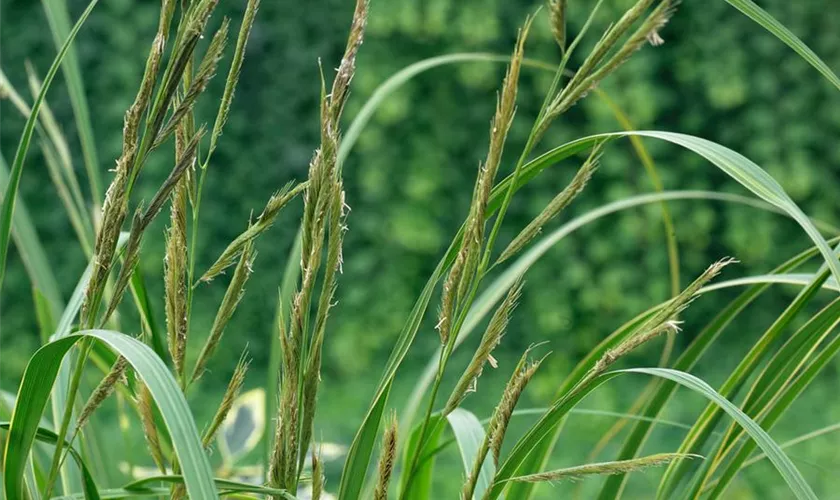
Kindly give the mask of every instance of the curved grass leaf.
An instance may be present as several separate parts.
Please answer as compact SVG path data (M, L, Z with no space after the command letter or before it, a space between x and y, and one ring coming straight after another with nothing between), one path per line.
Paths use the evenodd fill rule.
M181 465L187 490L192 498L211 499L218 498L213 481L211 469L190 411L177 383L167 368L148 346L124 334L105 330L88 330L55 340L39 349L29 361L20 386L19 393L14 410L5 453L6 466L4 480L5 493L8 498L22 498L23 476L27 459L37 432L39 422L63 358L74 344L84 338L92 338L102 341L125 358L149 389L159 409L171 436L174 448Z
M725 0L731 5L767 30L795 51L804 59L816 69L837 88L840 89L840 78L806 45L795 35L777 20L770 15L751 0Z
M79 452L68 443L66 443L65 448L76 463L82 475L82 484L84 488L84 498L87 500L100 500L100 496L94 479ZM52 431L39 426L36 431L35 440L49 444L54 444L58 442L58 436ZM0 422L0 429L8 430L11 424L10 422Z
M485 438L485 431L483 425L474 414L459 407L446 416L457 442L466 477L471 473L479 450ZM486 455L476 482L473 497L477 499L483 498L484 493L492 483L495 472L495 467L491 458Z
M731 402L719 394L706 383L690 374L676 370L661 368L637 368L608 372L598 377L586 386L559 401L546 412L543 416L517 443L497 473L494 485L488 498L498 498L509 479L523 474L519 472L521 466L532 452L537 449L540 442L552 435L552 430L564 419L566 414L580 401L602 384L620 375L630 373L641 373L662 378L688 388L708 399L728 414L744 428L758 445L768 456L798 499L813 500L817 498L802 476L790 460L766 432L754 421Z
M456 348L467 338L506 293L516 280L522 275L551 248L564 238L578 229L608 215L640 206L668 201L687 200L712 200L742 204L768 210L776 210L773 206L744 196L706 191L667 191L662 193L638 195L609 203L573 219L545 236L533 245L501 273L494 281L490 283L475 301L465 320L455 344ZM414 388L404 409L401 413L404 425L411 422L422 398L433 379L438 367L439 353L432 355Z
M62 46L45 77L38 95L32 106L32 108L21 135L10 173L7 188L3 195L3 202L0 211L0 287L4 279L13 216L17 194L22 174L24 163L35 128L39 111L48 90L62 62L78 32L99 0L92 0L81 15Z
M758 283L752 285L726 306L704 327L674 364L674 368L683 371L691 370L723 332L728 325L749 305L769 288L770 283ZM639 422L632 429L618 455L619 459L633 458L638 453L652 430L652 425L645 422ZM643 413L646 417L657 417L676 391L677 384L665 381L651 397ZM773 274L791 272L819 253L813 247L790 259L773 270ZM624 481L622 476L608 478L599 498L612 498L618 494ZM676 467L667 470L659 489L662 491L669 475L682 468ZM730 396L729 388L725 386L720 390L725 397ZM705 411L711 414L718 408L710 404ZM766 345L760 339L759 345ZM690 432L694 432L695 423ZM836 237L832 242L838 242ZM698 421L703 421L702 415Z
M777 444L762 427L742 411L734 404L718 393L710 386L700 379L687 373L676 370L661 368L637 368L618 371L617 373L641 373L666 379L692 390L708 399L735 420L762 450L780 473L798 500L817 500L816 496L799 471Z

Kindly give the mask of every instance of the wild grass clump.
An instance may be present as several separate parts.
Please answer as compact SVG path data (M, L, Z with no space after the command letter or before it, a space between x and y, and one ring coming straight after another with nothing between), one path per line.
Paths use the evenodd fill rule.
M840 278L840 262L816 226L769 175L744 157L718 144L678 133L627 130L580 138L559 146L544 144L547 130L590 93L607 98L599 86L640 49L662 45L675 0L637 0L598 37L590 36L602 2L595 2L577 33L567 25L569 10L586 8L579 2L549 0L547 13L525 19L509 58L490 123L487 152L477 168L470 205L463 210L463 222L400 332L370 405L348 450L339 481L325 465L330 454L317 426L324 346L330 341L329 323L341 272L348 213L342 161L357 135L344 142L342 118L351 90L370 8L367 0L356 0L344 53L335 72L321 68L318 145L312 155L306 179L291 180L269 198L257 219L242 221L243 230L208 267L198 262L201 201L206 175L214 175L212 159L229 114L236 112L234 96L261 1L247 1L213 125L201 123L195 104L213 100L207 85L225 66L234 21L214 19L217 0L164 1L134 101L125 114L122 148L100 207L81 201L78 178L64 160L68 147L44 101L46 91L94 1L71 32L43 83L30 76L36 101L30 108L1 73L0 89L28 119L4 201L0 231L3 271L18 187L30 139L37 131L46 157L56 159L54 180L89 263L59 321L39 319L52 336L32 357L10 409L0 397L0 413L6 413L2 477L5 498L104 498L140 496L209 499L225 495L271 498L328 497L420 500L436 497L434 462L455 443L464 469L443 471L461 484L446 495L465 499L530 498L539 484L602 477L601 498L620 498L628 475L657 466L666 467L658 487L659 498L721 498L740 470L759 459L750 453L759 446L797 498L816 498L809 484L768 432L840 348L837 299L803 322L799 319L831 277ZM488 365L501 370L493 354L517 319L519 297L528 291L526 272L554 242L603 214L644 204L696 198L730 199L713 192L660 192L619 200L573 218L570 214L614 141L628 135L643 153L640 137L664 140L701 155L764 201L759 206L787 214L798 222L815 246L779 266L771 275L711 284L734 259L722 258L666 301L640 313L595 345L558 385L557 393L539 410L518 408L529 383L564 343L554 338L525 349L499 394L485 389L481 378ZM280 362L264 389L243 393L250 360L244 352L210 421L197 426L186 402L225 341L252 274L261 272L257 254L260 236L271 229L281 211L301 209L299 243L291 253L269 345ZM803 288L717 391L689 373L731 322L776 279L799 280ZM656 378L608 433L591 437L596 446L591 462L550 470L548 461L563 444L563 424L583 398L618 376L636 373ZM90 462L115 438L101 434L90 418L113 393L120 399L120 423L139 422L154 471L150 476L121 486L91 472ZM679 385L710 401L677 451L641 455L647 437ZM566 185L508 242L506 217L521 188L566 159L580 164ZM532 65L554 73L522 150L511 152L506 140L517 114L520 74ZM439 344L407 407L399 412L389 406L388 395L417 334L433 336ZM161 272L163 320L154 314L138 264L145 258L143 238L168 203L169 213ZM682 320L690 303L716 288L745 284L751 285L704 326ZM840 80L792 34L748 0L728 0L803 55L840 89ZM559 62L537 64L525 57L528 34L544 16L559 48ZM150 201L137 200L135 188L152 155L169 156L171 168ZM201 333L192 321L195 296L222 282L225 290L209 331ZM626 368L639 350L649 351L664 337L661 367ZM485 328L465 366L457 366L453 354L488 314ZM483 422L463 406L478 396L496 401L492 413ZM825 265L812 275L788 274L818 254ZM599 460L603 449L629 426L616 458ZM675 336L683 329L692 331L674 360ZM120 311L134 309L140 325L123 324ZM671 254L671 283L680 284L677 254ZM93 371L101 380L85 398L87 376ZM516 416L538 414L528 425L512 425ZM775 342L786 329L793 330L785 343ZM129 471L140 469L126 452ZM52 418L42 416L52 398ZM440 291L436 314L428 311ZM672 223L663 204L665 226ZM251 453L263 441L263 454ZM27 240L16 241L25 253Z

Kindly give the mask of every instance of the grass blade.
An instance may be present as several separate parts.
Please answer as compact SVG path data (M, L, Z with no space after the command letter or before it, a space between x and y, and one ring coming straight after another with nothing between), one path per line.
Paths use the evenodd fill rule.
M9 178L8 186L4 194L2 208L0 212L0 286L2 286L7 258L12 221L18 189L20 184L24 163L35 128L40 107L64 57L67 53L78 32L99 0L92 0L81 15L62 46L45 77L38 96L33 104L32 109L21 136L13 162Z
M767 456L777 469L796 497L801 500L817 500L816 496L799 471L777 444L762 427L731 402L718 393L710 386L700 379L687 373L676 370L661 368L638 368L623 370L616 373L642 373L666 379L683 386L705 397L718 406L731 417L744 429Z
M477 454L485 437L485 432L482 424L474 414L458 407L446 416L456 440L466 475L470 474L475 463ZM492 459L488 456L484 461L474 489L473 498L479 499L483 498L484 493L492 483L495 469Z
M762 9L751 0L725 0L731 5L737 9L771 33L791 48L816 69L837 88L840 89L840 78L806 45L794 34L772 16Z
M82 475L82 484L84 488L84 498L87 500L100 500L100 496L93 477L78 451L67 443L65 446L71 456L76 463ZM57 434L50 430L39 426L36 431L35 440L49 444L55 444L58 440ZM0 422L0 429L9 430L11 422Z
M133 338L117 332L102 330L88 330L55 340L39 349L30 360L24 374L19 393L15 407L5 452L6 467L4 481L6 496L12 498L22 498L23 475L28 455L36 435L39 421L63 358L74 345L83 338L91 338L104 342L114 351L125 357L148 388L156 402L171 436L175 451L179 459L188 493L194 498L218 499L208 459L203 450L196 426L180 388L165 365L148 346Z

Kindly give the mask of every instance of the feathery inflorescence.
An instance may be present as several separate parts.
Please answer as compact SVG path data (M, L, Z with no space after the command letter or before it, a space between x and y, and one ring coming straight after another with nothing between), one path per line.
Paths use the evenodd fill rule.
M311 440L320 378L321 358L327 317L333 304L332 300L336 284L336 275L341 265L341 248L346 227L344 221L346 215L343 186L337 155L339 140L339 123L354 72L356 56L362 41L368 10L368 0L357 0L346 49L329 93L322 77L321 106L321 143L310 163L308 179L304 189L304 210L301 231L301 275L299 288L292 300L288 328L285 318L280 318L279 330L283 351L280 396L278 408L277 427L270 466L269 483L274 487L295 490L304 464L304 459ZM321 291L313 322L310 313L318 275L323 263L324 267L323 277L320 283Z
M202 376L207 363L219 345L226 326L232 317L245 291L245 285L251 273L256 254L251 243L247 243L244 248L215 318L209 335L198 357L192 376L193 382Z
M219 429L224 422L243 386L250 362L247 357L247 353L243 353L236 366L223 396L223 398L210 424L202 435L202 443L205 448L209 447L215 438Z
M692 454L670 453L662 453L633 459L609 462L594 463L511 478L509 481L522 482L551 482L568 480L572 481L579 480L592 475L607 475L631 473L641 471L648 468L666 465L677 460L704 458L701 456Z
M573 201L584 189L597 167L600 156L600 147L596 146L569 184L556 196L550 201L537 217L530 222L511 242L502 253L498 259L497 263L503 262L520 251L536 236L541 232L543 226L555 217Z
M378 471L377 480L373 496L373 500L387 500L388 496L388 489L396 458L397 440L397 433L398 427L396 413L392 412L389 422L384 434L381 446L381 452L378 464Z
M549 0L549 15L550 27L553 35L562 52L565 53L566 47L566 42L567 4L567 0Z
M436 327L443 345L449 344L458 305L477 278L476 274L485 237L485 220L487 216L487 207L499 168L507 136L515 114L520 69L524 58L524 45L533 20L529 18L520 30L507 72L504 78L494 117L491 121L490 142L486 159L480 166L474 189L469 213L465 222L460 249L443 284L439 319Z
M235 262L237 257L242 253L245 246L254 240L271 226L279 213L286 205L306 188L306 182L295 186L291 183L288 184L272 195L261 214L254 223L249 225L247 229L231 242L200 279L205 282L210 281Z
M118 384L123 381L125 372L128 366L127 360L123 357L119 356L106 376L97 386L91 394L79 415L76 426L77 432L83 427L90 417L113 392Z
M490 362L495 368L495 362L492 356L492 352L499 343L507 328L511 313L515 308L521 293L522 283L521 278L510 288L505 298L492 317L478 346L469 364L456 385L443 410L443 414L447 415L460 405L469 392L475 392L475 387L486 363Z

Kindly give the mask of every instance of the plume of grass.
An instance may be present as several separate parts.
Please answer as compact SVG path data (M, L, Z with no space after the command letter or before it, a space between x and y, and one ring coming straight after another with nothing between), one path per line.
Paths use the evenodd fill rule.
M663 334L680 332L679 323L675 318L686 309L697 296L700 289L722 271L724 267L737 261L731 258L724 258L711 265L679 294L673 298L655 314L638 327L637 331L615 347L606 351L603 355L569 393L573 394L588 384L618 360L653 339Z
M249 366L250 362L247 357L247 353L243 353L238 362L229 382L219 407L213 417L210 424L204 432L202 436L202 443L205 448L209 448L216 436L220 427L227 417L236 399L241 391Z
M559 116L571 107L608 76L614 72L629 59L631 55L641 48L644 44L649 42L653 45L661 45L659 32L667 23L675 11L675 3L671 0L664 0L656 7L640 26L611 57L597 69L587 67L587 63L578 72L562 93L556 99L548 113L552 116ZM629 23L623 24L624 18L609 31L598 45L604 47L603 51L597 50L589 56L600 62L617 40L644 11L638 6L652 3L644 0L629 10L625 17L633 18Z
M511 478L509 481L535 483L540 482L573 481L580 480L593 475L604 475L623 474L641 471L653 467L666 465L674 461L698 458L703 459L701 455L674 453L661 453L633 459L608 462L594 463Z
M520 251L537 235L541 232L543 226L555 217L573 201L586 186L597 167L600 156L600 146L594 148L587 159L578 171L570 183L556 196L549 202L539 215L528 224L511 242L499 257L497 263L503 262Z
M226 81L224 90L210 139L210 143L207 155L207 160L212 155L227 119L238 81L244 59L245 51L250 34L260 2L260 0L249 0L247 4L246 8L240 28L233 57Z
M443 410L443 414L447 415L457 408L470 392L474 392L477 381L481 374L486 363L488 362L495 367L495 362L492 356L492 352L499 343L507 328L510 316L516 306L521 293L522 283L521 278L510 288L505 298L492 317L487 327L478 347L469 364L456 385Z
M76 432L82 429L90 417L113 392L119 382L123 381L125 372L128 365L127 360L120 355L117 359L106 376L97 386L91 394L79 415L76 426Z
M312 433L320 377L321 355L328 313L332 305L336 274L340 267L342 237L344 230L344 194L336 157L339 140L339 122L355 70L355 59L362 40L368 12L368 0L357 0L346 48L329 95L322 74L321 91L321 144L311 160L304 196L304 210L301 234L301 271L300 286L292 302L288 333L285 328L285 318L280 320L281 345L283 349L280 400L278 407L277 428L269 472L270 486L294 491L297 486ZM326 245L325 271L314 326L310 327L310 308Z
M187 203L188 177L184 174L175 185L171 194L170 226L167 232L164 275L165 309L168 345L174 364L176 373L183 384L185 384L185 360L188 329L187 306L187 266L188 262L187 239ZM177 129L175 144L176 156L181 156L185 148L188 123L184 123ZM195 152L190 163L190 168L195 162Z
M124 121L122 155L118 158L115 176L107 191L103 204L100 227L95 241L94 250L95 266L86 293L81 315L82 325L93 326L107 277L111 269L118 237L127 212L129 181L137 155L140 122L144 113L149 106L151 95L155 85L165 45L165 33L159 31L154 40L148 57L142 81L135 100L126 113Z
M471 468L462 487L461 498L466 499L473 499L478 478L488 453L492 453L494 462L498 466L500 451L511 417L520 397L526 386L538 369L544 358L534 362L528 361L528 357L533 346L522 355L505 387L502 397L491 417L487 431L477 452Z
M139 253L143 235L145 231L162 209L164 204L193 165L196 157L198 145L204 133L203 127L193 137L184 149L175 166L167 178L161 185L145 210L142 206L137 209L134 216L128 240L124 253L124 261L116 282L113 295L101 322L104 323L116 309L129 283L130 279L139 259ZM105 205L108 205L108 197L106 196Z
M487 436L489 440L489 447L492 453L494 462L498 465L501 448L513 412L523 391L545 358L535 361L528 361L529 349L522 356L505 388L500 402L497 406L488 425ZM483 458L471 476L477 478Z
M397 438L397 433L398 427L396 413L392 412L388 426L385 431L382 442L380 458L378 464L378 474L373 496L373 500L387 500L388 496L388 488L393 470L394 463L396 458Z
M233 240L199 280L207 283L220 274L228 267L233 264L242 253L244 248L252 242L272 225L277 216L286 205L306 188L307 184L303 183L294 186L293 183L289 183L271 196L263 211L254 223L249 225L247 229Z
M485 238L485 219L490 196L501 161L507 136L515 114L519 76L524 55L524 46L532 21L530 17L520 30L510 63L503 81L494 116L491 121L490 134L490 142L486 159L479 168L469 213L465 225L464 234L458 254L444 282L443 287L437 328L443 345L447 345L452 337L453 320L456 315L457 304L462 301L470 287L476 282L481 249Z
M321 461L319 452L313 449L311 453L312 473L312 483L311 500L318 500L321 498L324 488L325 478L322 459Z
M162 474L166 474L166 461L161 447L159 434L155 423L154 412L154 401L147 387L142 383L138 390L137 403L138 409L148 449L154 462Z
M244 248L215 318L209 335L198 357L191 379L194 382L202 376L206 365L220 344L225 328L232 317L245 291L245 285L250 275L253 263L256 256L251 243L247 243Z
M550 27L555 40L560 48L561 53L565 54L566 48L566 44L567 0L549 0L549 15Z
M229 20L225 17L220 28L216 31L195 74L190 76L190 81L185 93L180 99L171 116L167 122L157 134L152 148L154 149L167 139L186 116L192 111L199 96L203 93L211 79L215 76L217 67L226 46L229 26Z

